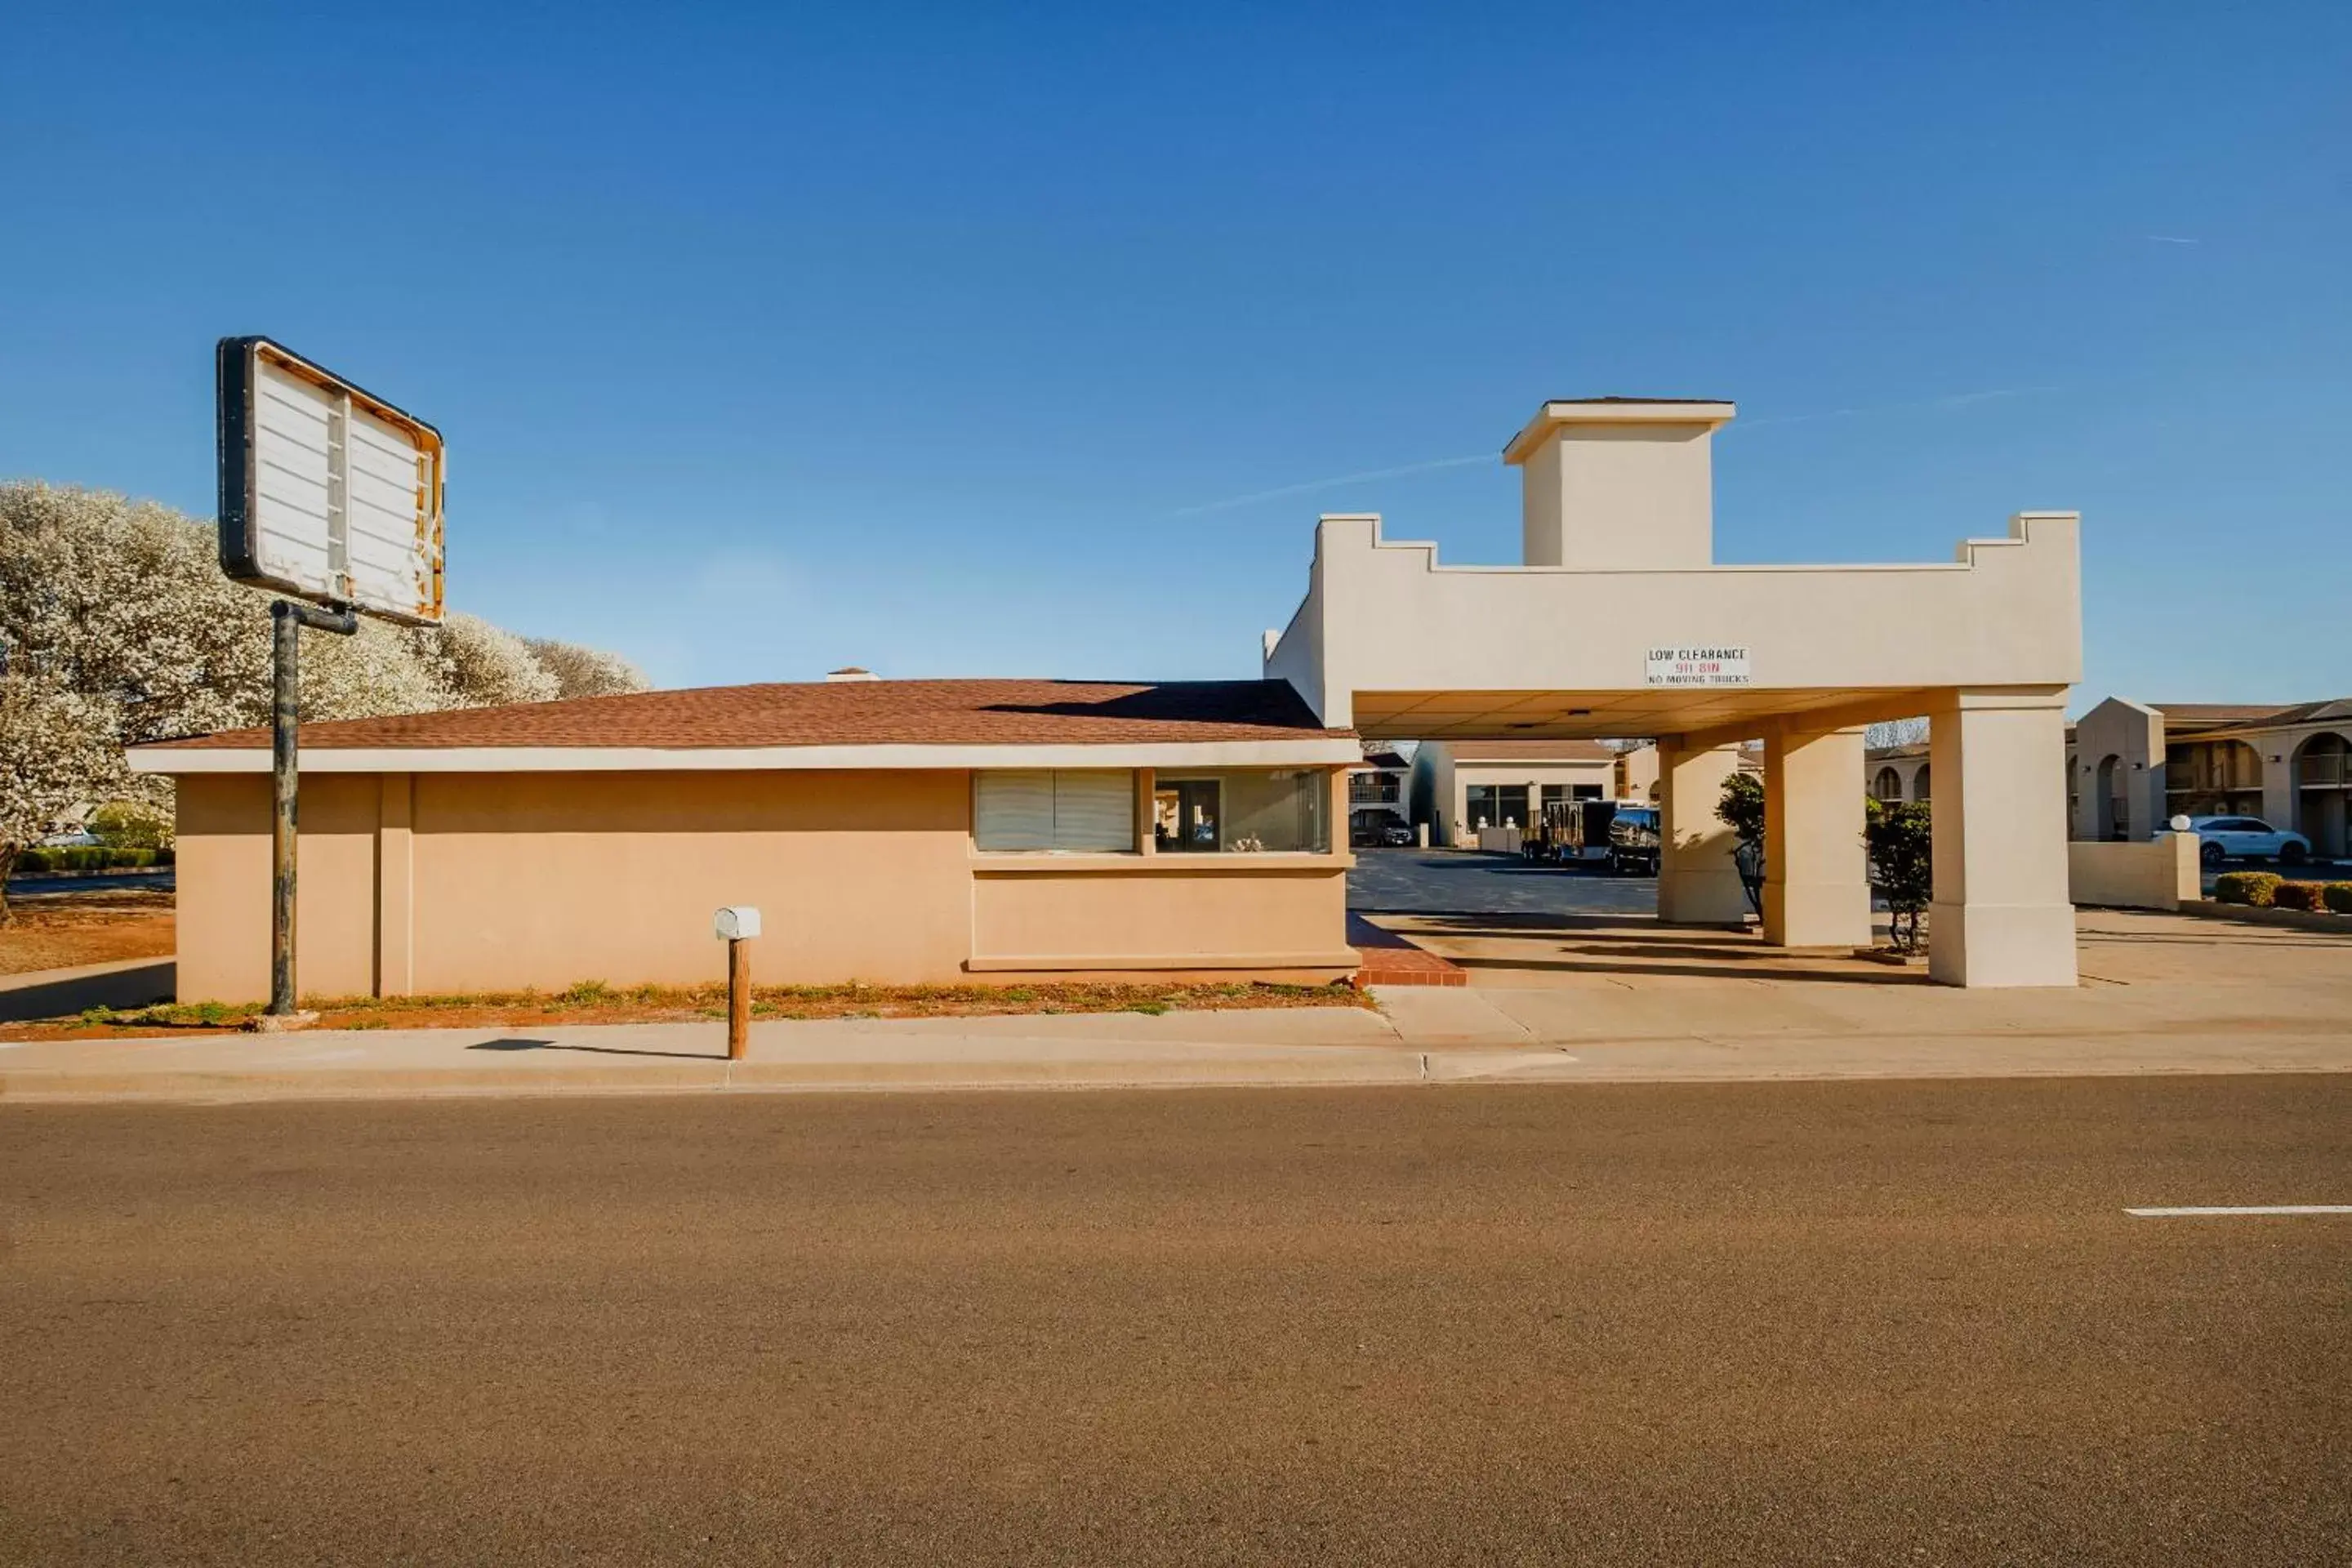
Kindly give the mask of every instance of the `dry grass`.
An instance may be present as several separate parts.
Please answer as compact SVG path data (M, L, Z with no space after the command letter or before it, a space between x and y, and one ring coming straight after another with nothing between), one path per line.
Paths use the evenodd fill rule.
M1238 983L1179 984L1040 984L994 986L907 986L857 985L754 987L755 1019L889 1018L1192 1010L1370 1005L1368 998L1344 983L1315 986ZM587 980L557 994L537 992L384 998L305 998L303 1005L320 1014L317 1027L353 1029L442 1027L467 1028L709 1020L725 1016L724 985L615 987ZM263 1005L204 1003L116 1011L99 1009L70 1018L0 1026L0 1039L21 1040L104 1037L129 1030L239 1030Z
M26 897L21 882L12 889L13 923L0 926L0 975L121 960L171 955L175 949L173 895L166 890L130 889Z

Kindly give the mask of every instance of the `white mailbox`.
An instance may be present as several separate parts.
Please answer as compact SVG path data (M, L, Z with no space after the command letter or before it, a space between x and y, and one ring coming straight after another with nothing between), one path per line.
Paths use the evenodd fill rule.
M714 915L714 931L718 938L728 941L755 938L761 934L761 911L754 906L735 906L719 908Z

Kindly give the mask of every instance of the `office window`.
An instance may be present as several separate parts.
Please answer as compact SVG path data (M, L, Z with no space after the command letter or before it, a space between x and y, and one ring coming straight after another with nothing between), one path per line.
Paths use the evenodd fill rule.
M982 772L975 775L974 840L983 852L1110 853L1135 851L1134 775L1127 771L1004 770Z
M1474 829L1482 826L1500 826L1512 823L1523 828L1530 826L1528 785L1523 784L1502 785L1469 785L1465 787L1465 806L1469 826Z
M1160 773L1154 781L1154 847L1160 853L1327 852L1330 847L1328 818L1330 786L1328 772L1316 769L1231 769L1208 772Z

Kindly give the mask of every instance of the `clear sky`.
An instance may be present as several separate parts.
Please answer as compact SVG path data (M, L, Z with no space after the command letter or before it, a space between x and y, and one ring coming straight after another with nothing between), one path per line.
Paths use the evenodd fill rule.
M1518 485L1496 453L1543 397L1616 393L1729 397L1742 413L1716 443L1719 560L1938 560L2023 508L2084 512L2087 700L2306 700L2352 691L2352 5L2248 4L1153 7L511 7L18 6L0 25L0 474L119 489L211 513L213 341L265 331L438 424L450 439L450 600L515 628L620 648L667 684L806 678L851 661L893 675L1246 676L1302 591L1318 511L1373 510L1456 562L1516 560Z

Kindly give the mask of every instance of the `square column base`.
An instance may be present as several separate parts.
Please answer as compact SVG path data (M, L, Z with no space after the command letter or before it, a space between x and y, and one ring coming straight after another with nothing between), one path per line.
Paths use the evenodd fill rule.
M2072 987L2077 984L2075 915L2072 904L2005 904L1932 902L1929 911L1929 976L1937 983L1976 988L2010 987Z
M1799 949L1847 949L1871 946L1873 940L1871 897L1866 882L1777 882L1768 880L1763 889L1763 931L1767 944Z
M1669 865L1662 868L1657 885L1658 920L1664 924L1736 929L1746 927L1750 910L1736 868L1722 864L1719 857L1711 857L1698 864Z

